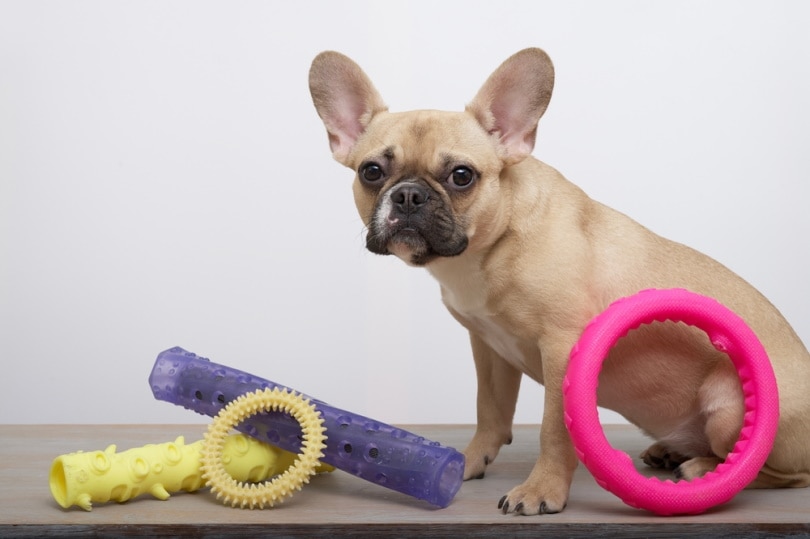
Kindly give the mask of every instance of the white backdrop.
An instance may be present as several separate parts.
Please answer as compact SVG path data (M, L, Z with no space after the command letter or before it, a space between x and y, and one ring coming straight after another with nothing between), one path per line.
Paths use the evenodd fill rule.
M217 361L296 388L334 405L390 423L474 423L475 377L465 334L442 308L437 286L425 272L364 251L364 232L349 194L352 173L331 160L325 134L307 93L309 61L322 49L339 49L365 67L393 110L416 108L461 109L488 75L505 57L526 46L543 46L556 62L556 92L541 126L535 155L556 167L593 196L621 210L660 233L709 253L755 284L782 310L805 341L810 343L810 211L810 4L802 1L513 1L323 1L303 2L0 2L0 355L3 383L0 423L132 423L205 421L192 413L154 399L146 381L157 353L176 344ZM516 421L540 422L543 389L525 382Z

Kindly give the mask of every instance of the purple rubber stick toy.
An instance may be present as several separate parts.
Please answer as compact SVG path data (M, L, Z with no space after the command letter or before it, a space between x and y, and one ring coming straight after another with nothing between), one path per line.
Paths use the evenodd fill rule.
M460 487L463 479L464 457L460 452L401 429L310 399L324 419L327 439L322 461L344 471L382 486L428 502L442 508L450 504ZM210 361L176 346L158 355L149 380L155 398L176 404L199 413L213 417L231 401L244 394L267 388L286 388L281 385ZM279 411L254 415L235 428L260 440L295 453L299 452L301 441L301 428L293 418Z

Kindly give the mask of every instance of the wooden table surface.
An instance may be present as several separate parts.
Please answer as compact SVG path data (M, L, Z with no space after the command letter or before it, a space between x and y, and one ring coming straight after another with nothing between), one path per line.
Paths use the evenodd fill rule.
M125 503L95 504L91 513L75 507L64 511L52 498L48 484L48 472L54 457L80 450L100 450L114 442L120 451L150 443L168 442L183 434L188 444L201 438L206 425L0 425L0 537L101 537L148 536L243 537L247 536L398 537L608 537L743 537L810 536L810 489L760 490L743 491L730 502L698 516L662 517L625 506L620 500L598 486L583 465L576 472L567 509L558 515L528 516L504 515L495 507L501 496L527 476L536 457L539 435L537 426L516 426L514 443L504 448L495 463L490 466L485 479L466 482L448 508L438 510L424 502L378 486L341 471L315 477L302 491L274 509L255 510L235 509L221 504L206 490L195 493L180 493L163 502L145 495ZM455 448L463 448L474 430L471 426L420 425L402 427ZM648 441L631 426L610 426L605 429L612 444L636 457L646 446Z

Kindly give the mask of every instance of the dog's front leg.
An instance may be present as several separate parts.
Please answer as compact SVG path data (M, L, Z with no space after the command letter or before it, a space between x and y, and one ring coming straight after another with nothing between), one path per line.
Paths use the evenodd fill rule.
M543 370L545 391L543 419L540 434L540 455L527 480L522 484L514 488L500 500L499 507L505 514L511 512L526 515L557 513L563 510L567 502L572 477L578 462L570 437L564 423L562 385L570 346L559 345L555 348L543 350Z
M512 426L522 373L505 361L477 335L471 332L470 336L477 377L477 427L474 437L464 451L466 461L464 479L476 479L483 478L487 465L494 461L502 445L512 443Z

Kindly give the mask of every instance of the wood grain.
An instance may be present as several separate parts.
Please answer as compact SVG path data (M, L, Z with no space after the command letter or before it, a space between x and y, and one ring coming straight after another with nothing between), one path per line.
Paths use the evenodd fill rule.
M597 486L584 466L577 469L568 508L560 514L528 517L501 514L496 507L498 499L527 476L537 455L539 435L538 426L516 426L514 444L503 449L496 462L490 466L485 479L466 482L450 506L442 510L339 471L315 478L300 493L274 509L244 510L222 505L208 491L176 495L164 502L147 495L125 503L95 504L92 513L76 508L62 510L52 498L48 485L48 470L54 457L79 450L99 450L114 442L120 451L150 443L167 442L182 434L189 443L201 438L205 425L0 425L0 537L143 537L172 536L239 537L252 536L299 537L317 535L324 537L612 537L731 537L810 536L810 489L745 490L729 503L694 517L661 517L625 506L619 499ZM452 447L463 448L473 431L471 426L420 425L403 427ZM611 426L605 429L612 444L636 457L649 442L631 426Z

